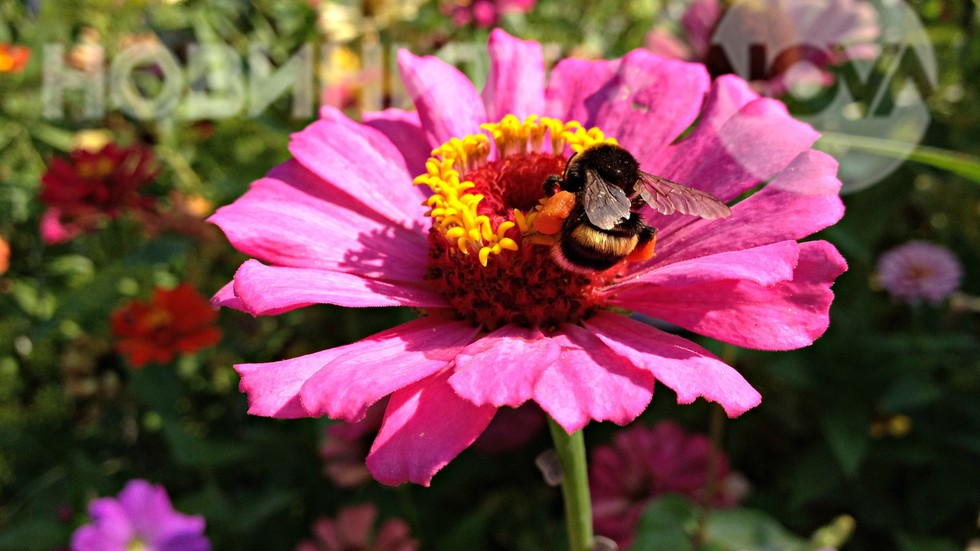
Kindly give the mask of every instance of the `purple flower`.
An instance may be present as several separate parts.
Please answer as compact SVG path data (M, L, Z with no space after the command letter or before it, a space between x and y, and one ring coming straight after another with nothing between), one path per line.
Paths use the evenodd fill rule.
M948 248L923 241L910 241L883 254L879 260L877 270L881 286L896 300L900 300L914 305L923 301L938 304L958 289L962 276L962 268L957 258Z
M71 551L210 551L210 542L204 535L205 522L203 517L186 515L174 510L165 489L159 485L155 485L143 480L131 480L116 498L100 498L90 502L89 509L92 523L81 527L72 535Z

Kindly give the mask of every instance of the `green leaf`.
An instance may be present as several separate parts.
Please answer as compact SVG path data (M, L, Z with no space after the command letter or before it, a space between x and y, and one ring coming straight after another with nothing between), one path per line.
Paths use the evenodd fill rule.
M915 537L901 534L897 536L898 550L901 551L960 551L961 547L948 540L943 540L920 537Z
M695 548L691 540L691 534L696 527L699 508L685 497L677 495L666 495L649 504L645 510L636 529L634 542L630 549L632 551L694 551Z
M939 399L942 394L942 389L932 381L920 375L910 374L897 379L888 389L880 400L881 407L890 412L899 412L917 408L931 403Z
M707 541L718 545L724 549L732 551L805 551L809 548L807 541L791 533L774 519L764 512L747 509L714 510L708 519L707 528Z
M164 417L162 426L164 434L171 447L175 461L180 464L191 466L215 467L239 462L252 455L252 448L247 444L225 439L207 438L191 434L177 421Z
M826 440L832 452L846 475L851 478L857 474L860 464L866 454L868 446L868 428L870 421L869 413L856 405L847 406L827 411L821 423Z
M22 523L5 527L0 535L0 549L7 551L30 551L42 549L54 549L64 545L68 541L70 534L67 533L66 525L57 521L53 517L49 519L32 519Z

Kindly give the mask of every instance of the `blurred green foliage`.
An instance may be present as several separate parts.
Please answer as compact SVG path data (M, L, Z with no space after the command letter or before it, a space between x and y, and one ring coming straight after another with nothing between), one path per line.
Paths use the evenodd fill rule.
M375 501L385 516L405 517L425 550L544 550L560 548L564 537L558 492L542 484L532 460L549 445L543 433L522 449L491 458L469 449L437 476L431 488L367 486L341 490L324 477L317 449L327 420L276 421L248 416L232 365L291 357L350 342L413 316L404 310L312 307L277 317L255 319L234 311L221 312L221 345L137 372L113 351L108 314L129 297L148 297L154 286L187 281L206 294L220 289L243 259L213 228L195 236L172 231L150 236L129 216L67 244L47 246L39 239L39 181L50 159L70 151L82 130L105 130L120 141L152 144L162 171L152 190L166 207L178 208L180 197L201 199L213 206L230 203L273 166L287 158L288 136L311 121L291 116L289 97L278 100L258 117L239 116L212 120L137 120L112 109L96 121L80 117L80 95L66 95L66 119L43 118L39 91L44 44L78 45L93 30L110 60L128 42L151 32L182 61L187 43L225 43L245 58L250 46L261 43L274 63L284 63L301 45L321 40L316 8L306 1L236 0L0 2L0 41L30 45L34 54L25 72L0 76L0 234L11 246L10 269L0 276L0 549L12 551L64 549L92 497L116 494L128 478L144 477L165 484L180 511L205 515L214 549L290 549L310 532L311 521L349 503ZM738 350L735 365L765 397L761 406L724 426L719 442L752 486L743 510L707 513L679 498L665 497L647 509L634 550L812 550L844 514L854 519L844 551L961 549L980 534L980 342L977 310L897 304L873 286L875 262L882 251L913 238L945 244L958 254L966 270L963 294L980 296L980 202L976 180L980 143L980 23L974 2L924 0L912 3L928 29L939 59L940 85L928 102L933 120L921 152L878 185L846 197L847 216L822 236L838 245L851 267L836 283L831 329L815 345L799 351L775 354ZM664 8L658 2L541 1L531 14L505 16L502 26L520 36L553 45L551 53L616 57L639 45ZM434 2L427 2L409 19L392 18L375 30L384 46L399 44L425 54L456 41L483 43L486 30L452 27ZM694 430L707 431L716 410L702 402L681 408L662 386L641 422L675 418ZM616 427L590 426L586 437L592 446L607 440ZM479 57L455 60L470 71L487 64Z

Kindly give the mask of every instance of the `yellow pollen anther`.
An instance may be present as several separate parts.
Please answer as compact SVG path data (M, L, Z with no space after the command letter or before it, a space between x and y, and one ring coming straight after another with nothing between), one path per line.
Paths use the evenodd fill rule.
M507 115L499 122L482 124L480 128L486 133L453 138L434 149L425 164L426 173L413 178L414 185L427 185L434 193L423 204L430 209L427 215L433 219L433 226L451 242L455 241L460 253L467 255L475 251L482 266L487 266L490 256L519 250L518 242L505 234L516 227L522 235L533 233L533 220L542 205L536 206L526 213L516 209L512 210L513 220L500 221L495 228L489 216L478 213L484 194L468 192L477 185L472 181L461 180L462 175L488 164L492 151L496 150L496 159L536 152L550 153L556 156L564 155L567 148L577 152L595 143L616 141L607 137L597 128L586 129L576 121L565 122L547 117L529 116L522 121L513 115Z

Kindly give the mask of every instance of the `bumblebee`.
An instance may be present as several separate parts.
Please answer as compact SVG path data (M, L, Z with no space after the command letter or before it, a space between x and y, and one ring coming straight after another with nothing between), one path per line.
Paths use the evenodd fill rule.
M727 205L712 195L642 171L633 155L623 147L607 142L587 147L569 159L563 174L550 176L543 185L549 198L534 221L534 228L539 234L556 235L551 251L553 258L566 270L588 273L607 270L624 260L639 261L653 258L657 230L644 223L638 210L646 204L662 214L682 213L712 219L727 217L732 213Z

